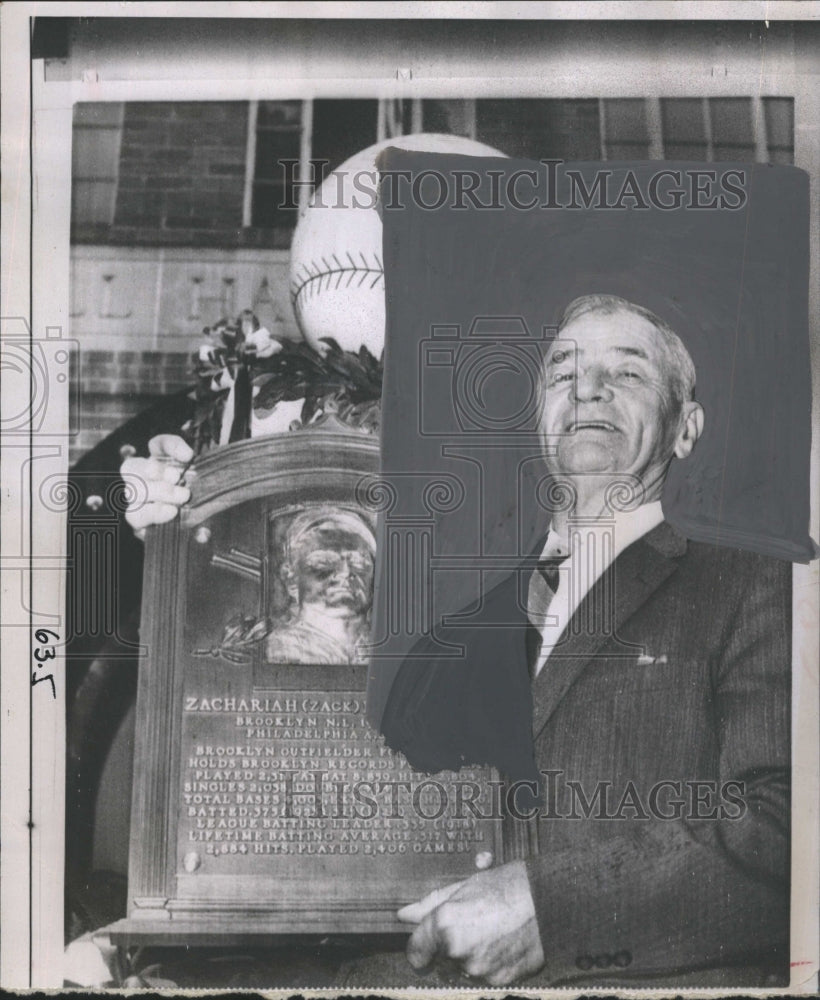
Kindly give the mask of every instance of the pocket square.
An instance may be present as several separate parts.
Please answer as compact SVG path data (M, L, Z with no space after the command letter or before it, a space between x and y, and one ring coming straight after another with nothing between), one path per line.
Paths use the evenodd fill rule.
M637 659L637 665L641 666L662 665L667 663L668 659L666 653L656 657L646 654L640 654Z

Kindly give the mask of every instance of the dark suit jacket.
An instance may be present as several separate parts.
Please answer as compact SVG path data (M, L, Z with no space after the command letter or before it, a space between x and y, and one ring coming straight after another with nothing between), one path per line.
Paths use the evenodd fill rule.
M534 684L529 682L524 653L527 570L494 588L464 625L437 630L438 638L464 645L463 660L411 658L402 665L382 720L386 739L416 766L431 770L467 763L491 763L520 778L528 767L551 772L539 818L529 823L534 851L527 864L547 964L537 981L554 984L583 979L596 983L681 984L693 973L698 985L721 985L762 985L758 969L774 973L768 984L788 982L791 564L743 551L688 542L664 523L624 551L586 597Z

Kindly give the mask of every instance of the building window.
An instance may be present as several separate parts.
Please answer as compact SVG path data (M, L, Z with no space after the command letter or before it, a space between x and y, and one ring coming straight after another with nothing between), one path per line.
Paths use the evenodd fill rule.
M476 101L476 138L510 156L531 159L597 160L601 157L599 103L596 99L528 99L481 99Z
M707 131L707 120L706 109L709 105L705 99L683 99L661 99L661 121L663 146L665 158L699 161L711 160L711 137Z
M712 144L712 160L716 162L737 161L755 161L755 140L751 98L719 98L707 100L705 116L710 119L709 126Z
M252 137L248 150L247 165L253 165L250 180L252 186L250 218L243 219L246 225L269 229L294 227L298 200L293 198L293 181L298 178L295 171L283 169L282 161L300 161L302 156L303 101L260 101L251 103L249 118L249 133Z
M110 227L113 221L116 201L124 108L122 103L79 103L74 106L72 148L72 224L102 228Z
M475 140L477 127L476 118L476 101L471 99L462 99L446 100L431 99L420 101L421 109L422 126L421 130L429 133L448 134L461 136Z
M245 213L244 225L266 229L294 229L298 209L304 206L310 195L309 182L318 186L329 173L354 154L377 141L378 100L344 100L318 99L311 101L269 101L251 102L249 121L249 147L247 163L251 166L246 179L249 190L250 211Z
M792 98L767 97L762 99L768 162L780 164L794 164L794 102Z
M315 168L315 178L318 183L347 159L377 142L380 102L374 99L317 99L312 102L312 125L309 157Z
M661 100L661 143L665 159L685 159L712 162L740 161L753 162L794 163L794 103L792 98L756 98L678 98Z
M460 135L480 141L510 156L529 159L598 160L680 159L707 162L726 161L792 163L794 154L794 103L791 98L765 97L640 99L607 97L599 99L334 99L243 102L129 102L125 104L79 104L75 107L73 150L72 235L79 242L111 241L138 244L289 246L298 215L316 186L344 160L378 141L419 131Z
M650 153L650 102L642 99L602 99L600 103L599 114L602 158L608 160L637 160L653 158Z

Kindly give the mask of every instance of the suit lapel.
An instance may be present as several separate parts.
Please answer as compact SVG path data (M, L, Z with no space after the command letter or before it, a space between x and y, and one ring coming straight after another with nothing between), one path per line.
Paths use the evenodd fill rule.
M676 570L676 558L685 552L687 542L664 522L623 551L584 598L535 681L533 687L533 733L536 738L562 699L604 643L616 635L620 626L638 610L652 594Z

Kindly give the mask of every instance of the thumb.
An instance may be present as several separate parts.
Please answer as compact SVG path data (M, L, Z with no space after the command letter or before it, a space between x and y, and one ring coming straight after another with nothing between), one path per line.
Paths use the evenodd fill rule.
M406 956L409 963L415 970L422 970L431 965L439 950L439 944L435 916L428 916L415 928L408 941L406 951Z
M167 458L185 465L193 458L194 452L184 439L177 435L169 434L161 434L153 437L148 444L149 455L152 457Z

